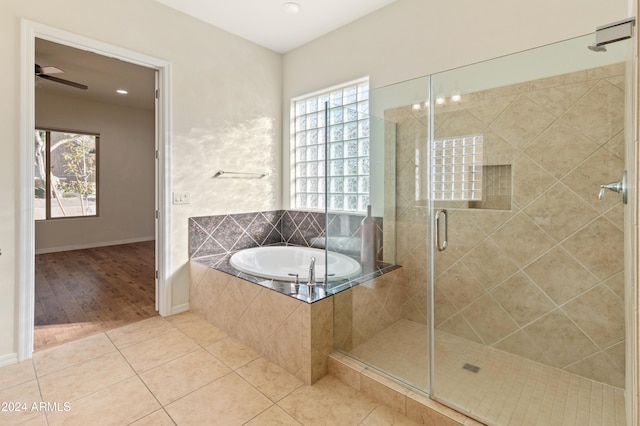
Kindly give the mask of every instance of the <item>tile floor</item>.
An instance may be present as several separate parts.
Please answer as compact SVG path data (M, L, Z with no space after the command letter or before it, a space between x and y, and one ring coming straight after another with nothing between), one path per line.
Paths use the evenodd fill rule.
M185 313L167 318L156 317L35 353L33 359L0 369L0 425L88 425L244 425L416 425L410 419L370 399L331 376L327 376L312 386L305 385L298 379L194 314Z
M625 426L624 390L604 384L508 353L477 344L443 332L436 331L435 396L454 405L468 409L473 416L490 424L540 426L556 425L567 426ZM408 320L401 320L376 335L353 350L350 355L365 363L376 367L419 389L426 389L428 381L428 352L427 347L428 327ZM466 362L481 368L476 374L462 368Z

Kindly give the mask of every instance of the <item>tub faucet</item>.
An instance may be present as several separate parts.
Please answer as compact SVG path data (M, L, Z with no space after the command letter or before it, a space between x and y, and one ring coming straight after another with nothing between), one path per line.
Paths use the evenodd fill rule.
M315 263L316 259L315 257L311 257L311 259L309 269L308 284L309 288L310 288L315 285Z

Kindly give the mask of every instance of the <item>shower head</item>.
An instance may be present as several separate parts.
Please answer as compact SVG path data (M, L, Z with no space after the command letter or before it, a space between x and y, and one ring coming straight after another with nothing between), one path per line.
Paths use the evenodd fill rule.
M603 45L591 44L593 45L589 45L588 48L589 49L595 52L606 52L607 50L605 46Z

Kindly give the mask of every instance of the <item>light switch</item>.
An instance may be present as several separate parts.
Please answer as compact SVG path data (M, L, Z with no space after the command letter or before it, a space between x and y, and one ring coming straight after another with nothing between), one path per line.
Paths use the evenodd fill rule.
M174 192L173 195L173 204L190 204L190 193L188 192Z

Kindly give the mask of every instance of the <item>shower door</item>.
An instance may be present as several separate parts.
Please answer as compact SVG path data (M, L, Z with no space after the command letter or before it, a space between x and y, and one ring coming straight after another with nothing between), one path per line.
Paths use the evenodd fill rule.
M625 170L625 152L633 127L626 122L627 64L629 41L608 45L606 52L593 52L586 47L593 43L593 36L586 36L431 76L430 175L431 291L432 321L431 396L488 424L581 424L625 425L625 232L625 206L620 195L606 189L599 200L600 185L620 181Z

